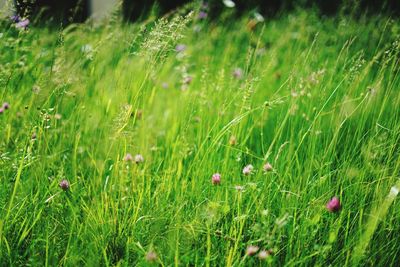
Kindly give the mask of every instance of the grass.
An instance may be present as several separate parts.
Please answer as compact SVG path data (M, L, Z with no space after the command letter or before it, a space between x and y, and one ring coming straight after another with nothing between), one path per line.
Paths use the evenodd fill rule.
M182 16L175 14L160 20L149 18L145 23L126 25L114 17L100 24L71 25L59 30L31 27L27 30L18 30L5 19L0 25L0 100L11 105L0 116L0 261L2 266L83 266L145 266L149 265L178 266L285 266L395 266L399 264L400 248L400 206L396 198L400 171L400 131L399 20L382 16L353 18L345 17L321 18L312 11L298 11L249 27L249 15L234 21L227 13L215 22L197 20L195 15ZM272 252L265 260L245 254L250 244ZM339 197L343 208L332 214L324 206L334 196ZM123 159L127 153L144 155L144 162L137 164ZM221 174L221 185L213 185L210 178L217 172ZM70 189L64 192L58 185L63 178L70 182ZM255 167L251 175L242 175L242 169L250 163ZM186 44L186 51L175 52L177 44ZM264 173L263 166L268 161L274 170Z

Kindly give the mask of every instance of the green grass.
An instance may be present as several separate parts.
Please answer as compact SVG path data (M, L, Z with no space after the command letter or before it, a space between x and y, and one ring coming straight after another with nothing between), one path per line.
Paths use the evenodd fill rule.
M0 116L0 263L4 266L147 266L146 254L153 250L158 256L155 265L172 266L357 266L398 266L400 253L400 206L393 187L400 188L400 66L400 25L398 20L385 17L361 17L356 21L347 17L322 18L310 11L298 11L257 25L252 32L247 26L249 16L235 21L225 14L218 22L198 22L194 15L184 18L174 14L163 20L149 20L141 24L124 25L115 18L99 25L72 25L61 30L31 27L28 31L18 30L6 20L0 26L0 100L11 104ZM265 261L245 254L249 244L274 252ZM334 195L340 198L343 208L337 213L329 213L324 206ZM144 155L145 163L137 164L123 161L127 153ZM211 176L218 171L222 177L221 185L213 186ZM254 173L245 177L241 171L248 163L254 166ZM70 190L62 191L58 185L63 178L70 182ZM231 75L236 67L244 71L240 80ZM182 54L175 51L176 44L184 44L188 47ZM274 170L265 174L262 166L268 161ZM193 78L190 84L183 83L189 76ZM235 190L235 186L244 186L244 191Z

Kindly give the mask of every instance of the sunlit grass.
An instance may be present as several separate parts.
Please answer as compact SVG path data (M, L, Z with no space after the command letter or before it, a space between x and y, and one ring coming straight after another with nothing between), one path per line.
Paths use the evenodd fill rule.
M399 73L400 25L398 20L385 17L367 17L354 20L346 17L322 18L309 11L299 11L249 27L249 16L237 20L224 16L218 21L198 20L194 13L183 17L175 15L156 21L150 19L141 24L125 25L115 19L99 25L72 25L60 30L41 28L17 29L11 22L2 21L0 31L0 101L10 104L0 115L0 261L2 265L145 266L154 262L165 266L230 265L316 266L397 265L400 254L400 210L395 192L399 189L400 117ZM336 195L342 208L328 210L325 205ZM65 179L70 183L62 189L58 184Z

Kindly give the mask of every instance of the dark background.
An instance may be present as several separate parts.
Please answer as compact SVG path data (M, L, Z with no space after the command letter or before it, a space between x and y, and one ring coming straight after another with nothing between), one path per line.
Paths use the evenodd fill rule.
M284 11L290 11L297 7L316 8L319 10L321 15L333 15L339 12L356 14L369 13L369 14L380 13L397 16L400 14L400 0L233 0L236 4L235 13L238 16L250 10L257 10L262 14L266 16L274 16ZM34 17L46 22L51 21L59 23L82 22L88 18L90 6L88 0L16 0L17 11L19 15ZM125 0L123 3L123 16L126 21L134 21L144 18L156 3L160 15L164 14L186 3L190 2L190 0ZM209 7L209 17L213 18L217 17L224 8L222 0L210 0L206 1Z

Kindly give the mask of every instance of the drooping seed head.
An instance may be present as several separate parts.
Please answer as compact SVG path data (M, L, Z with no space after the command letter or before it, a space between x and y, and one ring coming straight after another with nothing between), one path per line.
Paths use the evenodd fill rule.
M243 171L243 174L247 176L248 175L252 174L254 168L253 165L249 164L250 165L247 165L244 167L242 173Z
M246 255L250 256L254 256L252 255L256 254L259 249L259 248L260 247L251 245L247 247L246 251Z
M221 175L218 173L216 173L212 175L212 184L215 185L220 185L221 181Z
M265 172L269 172L273 170L273 169L272 165L268 162L263 166L263 168Z
M63 179L59 184L60 188L65 191L66 191L68 190L70 186L69 182L65 179Z
M340 210L341 206L340 200L336 197L334 197L327 203L326 207L329 212L338 212Z
M141 154L137 154L136 156L135 154L134 160L136 164L139 164L144 162L144 158Z
M229 140L229 144L232 146L235 146L237 144L237 140L235 136L232 135Z

